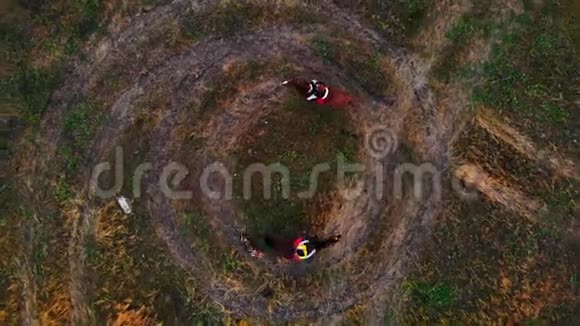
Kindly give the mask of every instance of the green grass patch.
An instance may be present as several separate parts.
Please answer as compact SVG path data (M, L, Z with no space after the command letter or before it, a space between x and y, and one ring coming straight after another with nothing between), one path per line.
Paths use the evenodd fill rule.
M517 317L521 323L532 319L557 321L570 315L574 300L569 280L573 270L573 251L562 241L557 241L547 236L543 226L531 223L517 215L509 213L504 209L484 201L465 202L457 198L447 204L448 210L445 214L449 219L434 229L432 249L425 251L415 270L404 285L407 295L405 308L401 315L405 324L468 324L474 321L499 321L507 315ZM543 291L542 287L548 281L551 285L551 291ZM522 292L534 300L520 301Z
M103 32L102 25L104 5L101 1L93 0L84 1L65 1L57 5L46 1L19 1L11 4L11 14L6 16L6 20L0 25L0 36L3 41L2 50L6 55L6 63L9 73L3 77L0 83L0 93L8 105L16 109L25 120L34 126L38 125L45 111L47 105L52 94L63 81L66 67L74 55L78 55L82 44L92 35L98 32Z
M332 64L336 64L342 66L354 79L360 86L374 95L380 95L384 96L388 95L388 81L387 76L381 66L381 57L379 53L366 52L360 47L354 44L347 43L337 39L331 39L326 37L318 36L311 41L311 49L314 53Z
M63 138L58 150L60 155L63 160L65 171L67 175L73 175L78 167L82 164L86 163L90 159L87 155L87 151L94 135L102 120L102 113L94 103L84 100L71 105L63 117Z
M433 2L432 0L391 0L393 1L375 2L370 2L374 5L368 7L364 12L377 29L402 43L418 31L427 13Z
M460 56L467 51L471 41L477 38L489 39L496 27L489 16L489 1L485 1L474 8L473 11L463 15L459 19L445 34L450 43L443 51L443 53L434 66L432 72L436 79L446 82L453 80L468 80L472 77L474 77L473 73L476 69L467 63L460 63Z
M266 6L258 5L249 1L227 1L219 4L207 10L199 12L195 12L184 17L180 22L182 31L184 36L195 41L199 41L211 36L224 38L237 36L247 32L276 22L281 24L312 23L316 21L316 17L299 6L285 8L281 10L277 9L276 6Z
M250 223L248 228L255 234L276 234L290 237L295 235L306 228L307 222L307 218L306 213L301 206L290 201L282 199L279 193L275 193L273 199L264 201L250 201L245 204L243 208L245 213L249 218Z
M72 198L74 194L70 185L62 178L58 178L56 183L55 186L55 194L57 202L61 205L64 205Z
M475 85L472 99L475 104L480 104L500 110L527 131L537 141L541 143L549 142L567 146L574 137L574 129L577 124L573 113L576 106L577 92L571 87L578 78L576 71L580 70L580 63L574 43L580 35L578 21L562 19L559 13L563 10L556 2L549 2L543 6L541 11L529 5L523 14L514 15L505 21L494 26L487 8L480 4L470 13L463 16L446 34L451 43L444 51L444 55L435 64L432 71L434 78L444 82L453 81L467 83L483 78L483 83L479 82ZM471 41L477 37L494 41L489 59L483 65L460 61L461 55L465 54Z
M310 230L313 223L317 222L317 199L327 198L336 185L336 166L337 156L341 155L354 159L359 141L344 131L350 129L349 120L344 112L308 103L296 95L289 95L287 102L266 118L269 124L260 124L247 135L263 134L262 136L245 139L244 144L237 153L238 166L234 180L234 189L239 203L248 219L248 229L251 234L271 234L276 236L291 237L301 232ZM251 198L247 200L243 199L243 176L247 167L255 163L261 163L267 165L279 163L288 169L290 192L288 198L284 198L283 193L284 181L280 173L272 173L271 198L265 198L263 193L264 187L261 174L256 172L251 178ZM309 189L312 169L319 164L329 164L329 170L319 175L317 188L314 198L299 198L297 194ZM252 150L256 154L249 155L247 150Z
M101 118L101 115L97 107L93 104L85 101L74 104L68 111L64 117L63 122L63 133L73 139L75 147L81 148L86 147L91 140L98 126L98 123Z
M540 131L549 133L552 129L552 141L560 143L569 141L572 136L574 111L577 107L575 91L571 86L578 77L577 73L580 67L573 41L572 31L576 28L578 34L578 25L566 25L555 17L544 15L535 17L527 13L517 17L511 31L502 33L501 42L493 47L491 58L483 67L485 83L475 89L473 99L476 103L480 103L506 112L517 120L525 119L538 127L530 129L536 136L540 136Z
M556 241L561 241L562 239L566 239L567 230L563 227L571 224L577 217L577 200L574 199L580 195L580 184L565 180L561 180L555 185L553 190L549 191L545 190L538 195L547 204L548 212L542 220L543 224L543 231L546 236Z
M80 6L80 21L76 24L76 28L75 32L76 36L80 39L84 39L90 35L94 33L99 31L101 27L101 15L103 8L103 2L96 0L85 0L79 2Z
M222 313L203 296L199 292L191 278L180 268L174 265L170 255L165 250L166 246L157 238L154 230L144 212L137 209L135 215L127 216L117 212L118 206L113 206L102 214L96 225L95 236L87 241L87 255L88 265L95 274L95 291L91 293L93 305L100 323L106 323L108 317L115 315L117 303L130 303L129 309L137 309L147 307L153 310L158 321L173 321L179 324L189 324L199 321L209 324L219 323L223 317Z
M253 80L257 78L261 75L269 72L269 71L265 63L256 61L248 61L243 63L238 64L226 73L218 78L201 98L199 102L191 106L191 111L196 114L203 114L211 111L215 108L219 106L221 99L225 98L228 93L230 95L237 92L237 86L240 82Z
M438 282L434 284L430 284L422 282L414 282L407 284L407 289L413 301L417 304L426 306L430 310L438 310L447 308L454 304L455 300L455 292L453 288L448 285Z
M321 37L315 37L311 43L311 47L314 53L321 57L330 61L334 61L338 58L338 54L339 48L334 44L329 39Z
M12 76L3 79L0 83L0 92L9 106L13 106L25 120L34 125L38 125L45 111L46 107L53 92L62 81L63 74L62 70L55 68L30 68L24 65L20 65Z
M207 239L207 241L202 241L197 244L201 251L205 253L209 253L211 246L211 242L209 239L211 235L211 228L206 218L201 211L188 211L183 214L183 226L180 230L183 236L188 237L195 237L196 239L205 240Z
M225 4L221 4L208 11L194 13L185 17L181 22L182 29L185 36L195 40L201 40L211 35L220 36L233 36L258 25L266 13L266 8L255 6L249 3L236 1Z
M381 94L387 87L387 81L380 65L380 55L374 54L360 60L352 60L352 67L350 70L357 81L366 89L376 94Z
M467 14L462 16L458 22L452 26L450 30L446 34L447 39L448 39L456 44L464 44L478 33L481 33L483 37L487 37L491 34L492 24L488 18L477 15L471 14Z
M243 273L245 266L235 253L227 250L220 244L220 240L215 238L215 234L206 217L201 211L197 210L186 210L183 214L183 219L180 231L183 237L195 242L196 250L208 258L208 261L212 269L222 275L230 275Z

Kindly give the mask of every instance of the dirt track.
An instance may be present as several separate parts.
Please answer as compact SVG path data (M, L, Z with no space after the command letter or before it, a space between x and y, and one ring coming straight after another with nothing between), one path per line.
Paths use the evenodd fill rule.
M39 142L42 146L32 175L37 178L50 175L48 163L55 154L61 132L62 116L67 106L80 96L90 93L113 65L119 63L139 67L137 54L144 50L155 54L134 78L133 84L122 92L110 109L103 128L97 133L90 150L95 163L106 160L134 121L136 108L150 93L161 94L169 99L169 105L165 110L158 126L152 131L150 159L154 167L145 179L146 197L135 203L147 207L159 236L165 241L176 262L193 276L209 297L237 316L266 317L276 321L330 318L361 302L381 304L388 298L405 272L407 264L428 234L432 220L440 208L439 200L429 194L419 201L410 199L396 200L388 194L381 201L375 198L376 190L371 173L364 177L364 193L354 202L337 197L332 213L336 218L326 227L327 233L337 232L343 234L343 241L306 269L319 270L332 266L341 273L316 294L301 288L288 289L287 294L295 304L273 306L241 280L237 280L242 286L231 290L226 281L208 271L200 262L205 258L187 245L181 237L173 203L161 193L158 183L160 171L181 152L190 150L175 139L174 131L183 126L182 115L187 109L223 71L223 65L234 60L267 62L281 55L304 71L320 74L320 78L337 85L350 78L339 67L328 65L310 51L305 41L326 28L321 25L271 27L233 39L207 39L178 54L165 49L153 50L148 42L156 37L162 26L194 10L212 5L216 1L181 1L177 0L135 19L126 28L95 46L95 56L87 63L78 65L61 90L54 95L42 125ZM367 94L364 89L351 89L362 100L349 110L361 135L377 127L386 128L405 143L405 129L416 128L421 139L412 141L418 161L430 162L441 172L448 166L448 146L453 130L438 127L451 125L449 116L438 113L437 102L427 82L428 65L409 51L395 46L358 22L355 17L327 2L322 2L326 12L337 26L348 26L349 32L384 55L391 70L393 83L398 85L396 103L392 106ZM212 124L191 126L203 134L206 144L193 155L198 159L191 168L198 170L215 159L219 159L236 147L236 140L262 116L266 116L279 102L276 86L284 76L274 76L267 80L261 80L239 94L231 104L210 112ZM90 311L85 302L83 270L84 259L83 240L90 229L99 200L86 187L84 194L86 198L70 247L72 279L71 291L75 320L82 324L89 322ZM239 239L240 220L234 203L203 198L206 215L224 243L235 249L246 262L270 273L286 273L289 266L257 264L247 255ZM393 174L402 154L396 150L380 162L361 152L368 171L374 171L381 164L387 181ZM382 239L372 262L362 261L357 254L372 237ZM83 170L83 178L89 181L91 169ZM452 108L456 118L463 107L459 105Z

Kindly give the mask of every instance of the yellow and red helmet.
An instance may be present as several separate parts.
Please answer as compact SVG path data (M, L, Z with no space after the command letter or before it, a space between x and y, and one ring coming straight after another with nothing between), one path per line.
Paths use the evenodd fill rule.
M316 250L310 246L309 245L310 241L303 238L299 238L294 241L294 258L299 261L306 260L312 257L316 252Z

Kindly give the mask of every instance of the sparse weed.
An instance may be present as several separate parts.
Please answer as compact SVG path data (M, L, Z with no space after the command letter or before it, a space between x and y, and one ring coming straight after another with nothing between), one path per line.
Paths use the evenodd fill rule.
M77 148L85 148L90 141L97 127L100 115L95 106L87 102L80 102L70 107L64 118L63 123L63 130L65 134L73 139L74 146Z
M111 201L98 212L96 221L94 239L87 243L88 257L90 266L98 275L95 307L101 316L114 316L119 314L119 304L131 303L125 308L154 307L155 319L164 320L179 320L183 323L188 323L199 318L210 320L218 320L222 317L213 306L206 303L194 287L193 282L181 269L173 265L171 259L165 252L150 224L140 223L142 211L135 212L138 216L126 216L117 206L115 201ZM188 214L183 217L188 225L203 226L203 220L197 218L192 214ZM232 260L224 260L223 270L236 270L237 266ZM124 311L133 309L120 309Z
M361 48L355 48L350 44L344 44L340 40L317 36L312 39L311 49L314 53L329 62L343 66L358 84L374 95L387 95L388 89L388 81L381 65L381 57L380 53L367 53Z
M66 169L67 177L73 176L80 165L85 163L87 159L86 154L91 141L96 131L100 124L101 119L101 115L96 106L86 101L82 101L70 106L63 118L63 132L65 137L59 147L59 154L63 160L64 165Z
M487 18L476 15L468 14L461 17L459 21L446 33L446 37L451 41L457 46L466 45L464 44L478 33L481 33L483 37L489 36L491 32L491 22Z
M384 94L385 90L387 87L387 77L382 73L382 69L380 63L380 56L375 54L359 60L355 60L352 62L353 66L351 72L357 81L367 90L375 94Z
M21 113L22 117L34 125L37 125L43 115L49 100L52 93L62 80L61 73L58 69L52 68L32 68L24 66L20 66L12 77L2 80L0 90L7 98L12 105Z
M561 22L548 17L532 19L527 13L516 17L517 26L502 36L502 42L493 48L490 60L484 65L485 83L474 91L474 101L494 108L506 110L510 115L528 120L541 128L535 128L535 130L557 130L557 138L551 138L559 143L568 141L571 134L570 127L571 111L575 104L568 83L574 79L574 72L579 70L578 61L574 59L575 50L569 32ZM537 136L537 131L532 134Z
M239 149L239 168L243 169L257 160L266 164L279 162L289 168L290 176L290 199L282 198L282 178L274 173L272 185L272 198L266 200L262 194L263 186L255 175L252 182L252 200L241 200L240 205L248 219L250 233L266 233L291 237L309 229L310 219L317 218L307 213L307 207L312 206L317 199L329 196L336 182L332 168L329 172L319 175L316 198L306 200L298 198L296 194L309 188L312 169L319 163L328 163L334 167L338 152L344 152L346 156L354 157L358 141L340 131L348 127L349 121L338 111L313 105L294 95L289 95L283 110L279 110L268 118L269 123L265 131L269 136L248 140L250 148L260 148L260 155L259 159L247 155L247 149L243 148ZM243 170L236 172L238 177L234 178L235 192L241 195ZM317 142L312 141L312 131L308 126L317 125ZM285 125L284 121L294 121L295 123L287 128L279 128Z
M277 22L291 24L297 24L305 22L312 22L317 19L304 9L299 6L288 8L288 12L280 12L273 6L267 6L256 4L250 1L227 1L205 11L193 13L183 18L180 23L182 32L184 36L194 41L199 41L208 37L234 37L263 26L267 21L268 23Z
M330 61L337 61L337 53L338 49L331 42L331 41L325 38L316 36L318 37L313 39L312 44L312 48L314 53L321 57Z
M455 302L455 291L448 285L438 282L434 284L429 284L421 282L412 282L408 284L408 290L413 301L421 305L425 305L428 309L441 310L449 307Z
M71 186L62 178L58 178L56 183L55 186L55 195L58 202L62 205L64 205L68 200L72 199L73 194Z
M88 1L66 1L60 5L52 5L44 1L20 1L17 5L22 12L18 15L8 16L7 22L2 24L0 31L8 46L8 64L12 73L0 82L0 91L31 125L37 125L42 117L53 91L62 83L66 66L72 56L78 54L81 43L91 35L100 30L103 7L101 2L94 0ZM30 34L32 30L45 30L49 33L43 36L43 41L38 43L32 42L35 36ZM34 28L27 26L32 22Z
M426 14L433 2L432 0L412 0L410 1L400 0L395 1L373 2L370 3L377 3L379 7L375 6L370 6L364 11L366 15L374 24L377 28L393 37L399 42L403 42L415 33L421 25Z
M466 51L469 47L470 42L479 37L485 39L490 37L494 27L490 19L486 14L489 9L483 5L484 9L478 9L471 13L463 15L446 33L446 37L451 43L445 48L442 56L438 59L433 68L433 75L438 79L447 82L454 80L469 80L473 72L477 70L469 62L462 66L460 59L462 53Z

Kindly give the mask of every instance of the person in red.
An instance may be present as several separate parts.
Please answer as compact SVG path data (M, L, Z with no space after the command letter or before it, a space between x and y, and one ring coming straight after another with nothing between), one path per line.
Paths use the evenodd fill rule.
M262 258L266 253L271 254L277 257L283 258L294 261L304 261L312 258L317 252L330 246L339 241L341 236L339 235L326 239L298 237L294 239L282 238L269 235L262 235L251 239L246 236L242 236L242 240L246 245L251 256Z
M333 88L329 88L324 82L316 80L309 81L302 78L291 78L293 79L286 80L281 83L284 86L295 88L301 96L304 96L307 101L314 101L321 105L329 105L335 108L342 108L349 104L352 104L352 98L345 92L341 90Z

